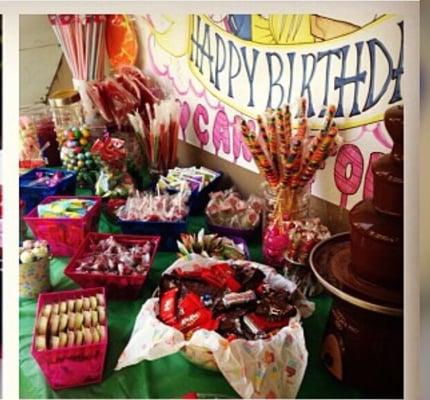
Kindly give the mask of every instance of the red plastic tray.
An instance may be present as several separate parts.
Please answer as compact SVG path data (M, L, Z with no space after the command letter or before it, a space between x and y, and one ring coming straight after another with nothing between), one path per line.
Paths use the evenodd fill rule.
M24 220L32 231L35 237L40 240L46 240L49 244L51 252L54 256L73 256L79 246L84 240L87 234L91 231L97 231L101 210L101 198L96 196L49 196L43 200L40 204L47 204L59 199L87 199L96 201L95 205L81 218L43 218L38 216L37 206L30 211L24 218Z
M148 275L160 242L160 236L142 236L102 233L90 232L87 236L65 269L64 274L74 281L83 288L98 287L104 287L109 297L125 299L133 299L138 297L142 289ZM97 243L101 240L106 239L112 235L120 244L141 244L150 241L154 241L155 245L150 261L150 266L146 274L131 276L119 276L101 273L97 274L78 272L76 270L79 260L87 251L90 244Z
M36 333L37 317L45 304L72 299L78 298L82 296L92 296L102 292L106 302L105 291L103 287L97 288L45 293L39 295L31 349L31 353L33 357L37 362L52 389L56 390L101 382L103 373L108 341L108 328L107 308L106 311L106 337L98 343L49 350L37 351L35 347L35 339Z

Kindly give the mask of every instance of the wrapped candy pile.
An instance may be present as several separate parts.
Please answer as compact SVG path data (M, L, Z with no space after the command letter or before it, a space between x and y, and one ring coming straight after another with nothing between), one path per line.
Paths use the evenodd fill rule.
M208 267L196 267L191 271L184 271L178 267L169 274L165 273L160 282L159 320L179 330L188 337L195 331L200 329L213 330L228 339L244 338L250 340L262 339L272 336L283 327L287 326L291 318L297 315L297 309L294 305L294 294L290 293L283 289L276 289L264 283L265 275L262 271L249 265L239 265L223 263L217 263Z
M321 241L330 238L330 233L327 227L321 224L320 218L313 218L304 220L290 221L285 222L285 228L288 238L288 243L285 254L287 260L302 264L307 264L310 253L314 246Z
M93 200L85 199L60 199L46 204L39 204L37 207L38 212L38 216L42 218L81 218L97 203Z
M213 234L204 235L204 229L201 229L198 234L190 234L184 233L180 235L181 241L177 242L180 256L187 256L190 254L199 254L205 257L215 257L222 260L226 260L228 259L235 260L246 259L247 257L244 243L236 243L231 238L220 236Z
M221 175L219 173L204 167L198 167L181 168L177 167L169 170L166 176L160 176L159 180L157 184L157 188L162 191L167 190L175 190L180 191L184 184L187 189L193 192L199 192Z
M155 244L149 240L144 245L138 244L126 245L118 243L111 235L109 238L90 245L87 254L84 253L80 259L76 260L77 264L76 272L81 272L99 274L101 273L113 275L145 275L149 272L151 258L155 248Z
M232 189L225 191L214 192L210 194L210 200L206 208L206 214L210 223L219 226L242 229L252 229L258 226L260 222L260 216L263 205L263 200L253 195L249 196L248 200L243 200L239 193L236 192Z
M137 192L127 198L126 203L118 208L115 213L120 220L131 221L173 222L183 220L188 214L189 209L186 203L189 196L181 192L176 194L155 194L151 192Z
M37 351L84 345L102 342L106 335L106 313L104 297L101 293L95 296L83 297L76 299L45 304L37 317L36 328L35 347Z

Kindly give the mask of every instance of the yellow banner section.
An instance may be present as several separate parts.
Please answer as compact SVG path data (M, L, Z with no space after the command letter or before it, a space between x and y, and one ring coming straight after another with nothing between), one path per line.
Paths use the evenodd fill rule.
M335 104L340 127L345 130L382 120L385 109L390 105L402 101L401 80L403 73L403 22L400 17L391 15L384 16L353 32L329 40L319 41L312 37L309 16L265 19L260 16L250 16L252 39L246 40L226 31L206 16L194 15L189 18L187 56L190 72L214 97L231 109L253 118L268 107L276 108L285 103L293 104L302 96L307 97L309 105L309 117L314 128L318 129L322 122L325 110L329 104Z

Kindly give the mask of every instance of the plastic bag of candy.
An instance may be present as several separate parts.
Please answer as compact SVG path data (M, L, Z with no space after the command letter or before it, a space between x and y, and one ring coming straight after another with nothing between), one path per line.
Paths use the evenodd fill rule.
M96 195L104 197L126 197L135 190L131 176L128 174L126 166L126 158L125 143L122 139L112 138L109 134L105 134L102 138L97 139L91 148L90 153L99 158L101 169L100 174L95 186L96 191Z

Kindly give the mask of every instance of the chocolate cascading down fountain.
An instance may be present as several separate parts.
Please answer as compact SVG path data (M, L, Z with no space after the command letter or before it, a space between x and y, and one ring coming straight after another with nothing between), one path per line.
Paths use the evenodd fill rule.
M403 391L403 190L403 106L398 105L387 109L384 118L385 126L393 141L391 153L380 157L372 166L374 181L373 199L364 200L356 204L349 213L351 232L336 235L316 246L311 255L311 266L315 274L324 287L333 295L334 300L322 350L322 361L331 373L338 379L361 388L371 397L403 397Z

